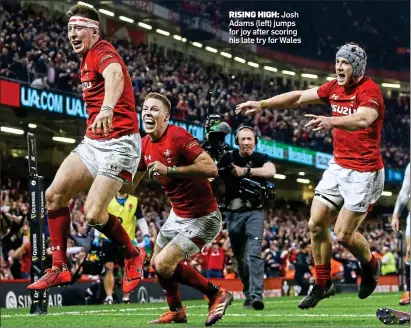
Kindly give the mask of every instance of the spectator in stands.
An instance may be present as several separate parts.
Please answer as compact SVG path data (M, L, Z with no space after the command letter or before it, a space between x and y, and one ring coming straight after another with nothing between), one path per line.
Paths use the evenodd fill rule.
M208 259L207 278L223 278L223 272L225 261L225 252L224 248L221 247L218 242L214 241L211 247L208 252Z
M263 257L265 265L265 273L266 277L270 278L273 277L278 277L282 274L280 273L281 267L281 254L275 241L271 241L270 244L270 248L265 250L263 253Z
M384 246L383 250L383 254L381 272L382 275L394 275L397 273L396 262L395 257L392 251L389 246Z
M47 82L48 81L46 76L40 76L34 80L31 84L30 86L33 88L40 89L40 90L45 89L49 89L49 86Z
M19 259L20 263L21 263L20 276L19 278L24 279L29 279L30 277L30 273L32 257L31 250L31 245L30 241L26 241L17 249L16 250L14 254L14 258Z
M337 254L333 254L333 259L343 264L343 278L341 282L345 284L357 284L357 278L360 274L361 270L360 263L351 253L345 250L344 250L342 254L338 253Z
M0 280L13 279L13 276L10 269L9 262L5 260L3 256L0 256Z
M301 289L299 295L307 295L309 289L310 283L309 279L311 278L312 274L313 265L312 264L311 245L307 242L303 242L300 247L300 252L298 253L294 262L295 272L294 278L297 284Z

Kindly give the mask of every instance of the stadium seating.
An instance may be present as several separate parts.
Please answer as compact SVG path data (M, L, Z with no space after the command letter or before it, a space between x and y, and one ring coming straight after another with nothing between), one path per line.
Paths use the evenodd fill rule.
M234 109L236 104L249 99L263 99L284 92L308 87L306 83L298 81L294 83L290 81L284 83L282 77L264 81L258 76L245 73L238 74L224 74L221 67L202 63L194 59L187 60L182 53L169 51L166 58L158 49L155 44L147 45L143 44L135 45L121 40L111 40L126 63L132 80L137 103L137 110L141 111L141 105L145 95L152 91L164 93L172 101L172 118L200 123L204 122L208 110L222 115L234 130L241 124L253 125L260 136L277 141L330 153L332 149L332 132L316 132L303 127L307 123L304 113L313 113L329 115L330 111L326 105L307 106L300 110L266 111L255 117L239 116L234 115ZM11 13L5 7L3 23L0 35L0 76L30 82L34 88L53 88L64 91L77 92L80 81L78 58L72 50L66 37L67 28L64 19L60 17L48 21L41 19L38 13L22 8ZM387 168L404 168L409 161L409 138L403 138L404 133L409 134L409 97L404 96L398 99L386 99L387 110L382 144L381 148ZM210 101L206 100L208 91L213 91L215 96Z

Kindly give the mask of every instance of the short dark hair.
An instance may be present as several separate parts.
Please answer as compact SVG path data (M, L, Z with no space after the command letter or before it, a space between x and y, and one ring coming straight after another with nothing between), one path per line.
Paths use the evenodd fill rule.
M147 96L146 94L145 101L151 98L156 99L161 101L166 108L169 113L171 109L171 103L167 97L159 93L154 92L150 92Z
M70 18L73 16L77 15L94 20L98 22L100 21L100 17L98 12L94 7L90 7L83 5L77 4L73 6L72 6L66 14Z

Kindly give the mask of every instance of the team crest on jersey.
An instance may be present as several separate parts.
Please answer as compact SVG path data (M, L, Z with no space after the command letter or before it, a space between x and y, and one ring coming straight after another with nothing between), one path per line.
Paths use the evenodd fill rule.
M339 96L336 94L334 94L330 97L335 100L338 99Z
M146 161L151 161L151 155L146 156L145 154L144 159Z
M356 98L355 94L354 96L350 98L350 105L353 106Z
M171 153L170 149L166 149L166 152L165 150L164 154L166 158L167 163L170 164L171 164Z
M130 212L133 208L133 205L131 204L129 204L129 210Z

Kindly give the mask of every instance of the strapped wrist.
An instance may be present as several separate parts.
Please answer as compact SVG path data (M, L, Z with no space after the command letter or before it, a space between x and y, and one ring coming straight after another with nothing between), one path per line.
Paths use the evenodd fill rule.
M108 105L103 105L100 110L101 111L112 110L113 112L114 108L115 107Z
M261 109L267 109L268 107L268 102L265 100L263 100L259 102Z
M171 166L173 167L167 167L167 176L175 176L177 174L178 170L179 169L175 166Z

